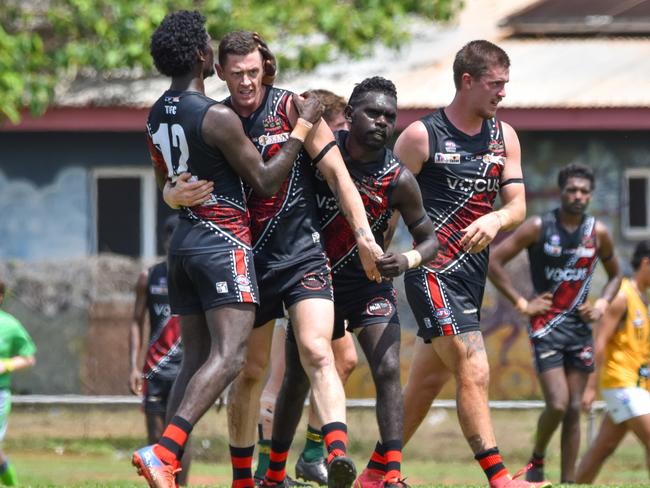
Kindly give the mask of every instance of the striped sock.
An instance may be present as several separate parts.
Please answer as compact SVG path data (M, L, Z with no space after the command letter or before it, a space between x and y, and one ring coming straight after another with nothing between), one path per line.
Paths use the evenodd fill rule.
M532 468L539 469L543 469L544 467L544 462L545 456L544 454L540 455L534 452L533 453L529 461L530 464L532 464Z
M305 445L301 455L306 462L313 462L323 457L323 448L324 442L322 432L319 430L314 428L309 424L307 428Z
M229 449L230 449L231 461L233 475L232 488L255 488L252 472L252 460L255 446L241 447L235 447L230 444Z
M328 453L328 460L327 458L328 465L336 456L345 456L347 452L347 427L345 423L339 422L332 422L324 425L323 424L322 431Z
M367 465L367 469L376 473L381 474L382 478L386 471L386 463L384 455L384 447L380 441L378 441L374 450Z
M384 480L390 483L395 483L401 479L402 444L402 440L390 440L383 443L385 464L385 471Z
M487 477L489 482L491 482L500 477L509 474L503 463L502 458L497 447L495 447L476 454L475 458L479 463L481 467L484 471Z
M166 427L160 440L153 448L154 453L166 464L174 465L179 463L185 445L193 427L188 421L179 416L174 416L170 423Z
M271 440L260 439L257 444L258 446L258 458L257 467L255 473L255 478L263 479L269 466L269 457L271 445Z
M283 482L286 476L286 463L291 442L283 442L272 439L271 444L271 448L269 456L269 467L265 476L265 481L272 483L279 483Z

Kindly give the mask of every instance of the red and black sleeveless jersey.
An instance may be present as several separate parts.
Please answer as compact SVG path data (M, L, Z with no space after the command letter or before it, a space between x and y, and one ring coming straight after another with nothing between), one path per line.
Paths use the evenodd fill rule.
M322 252L314 190L314 170L311 159L303 149L299 154L278 192L270 198L260 197L247 188L247 202L251 217L251 229L253 241L253 249L256 265L270 268L285 267ZM275 155L289 138L292 129L287 112L288 105L291 101L292 92L268 86L263 101L259 108L249 116L241 118L246 133L266 161ZM229 97L224 102L230 106L231 102Z
M584 216L582 223L573 233L568 231L559 224L559 210L557 209L542 215L542 226L539 240L528 248L530 267L534 289L537 294L548 292L553 294L552 305L549 311L530 318L530 337L541 337L560 324L572 323L573 324L582 323L577 308L586 300L591 282L593 272L598 261L597 248L596 221L593 216Z
M146 379L161 379L170 380L176 377L180 368L182 357L182 349L178 316L172 315L168 297L167 276L167 263L164 261L151 267L148 272L147 292L146 297L150 323L150 340L146 355L143 373Z
M250 248L251 242L248 212L246 208L244 192L241 180L220 151L207 145L202 136L202 124L206 111L217 102L195 91L167 91L155 102L150 111L147 124L147 138L154 165L163 171L173 183L180 173L188 171L196 178L214 181L214 187L211 199L199 206L181 209L178 227L170 244L170 251L176 254L191 254L214 252L216 248L229 249L235 247Z
M391 150L386 149L378 160L370 162L352 161L345 148L345 142L348 135L348 131L337 131L336 136L337 142L351 177L359 192L365 208L368 220L376 241L382 248L384 244L384 233L392 214L391 201L392 192L404 167ZM356 240L353 231L340 211L337 201L324 179L317 172L317 198L321 227L327 255L330 261L335 292L339 293L346 285L358 288L360 279L366 279L366 275L360 260Z
M420 187L425 208L435 227L440 249L435 260L426 264L425 268L430 271L444 274L459 273L463 279L484 286L489 252L487 248L479 253L473 254L465 252L457 245L463 235L461 231L475 220L493 210L493 204L499 190L501 177L506 159L506 153L501 124L495 119L485 120L480 133L473 136L465 134L452 125L442 110L438 110L420 120L427 129L429 140L429 156L417 177Z

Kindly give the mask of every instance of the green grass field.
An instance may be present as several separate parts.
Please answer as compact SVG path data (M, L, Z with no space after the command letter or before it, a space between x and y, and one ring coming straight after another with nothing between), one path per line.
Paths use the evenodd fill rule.
M9 430L4 447L17 469L21 486L46 487L72 486L77 487L142 487L146 484L137 476L129 461L132 450L143 444L144 424L142 414L135 407L101 408L17 407L11 415ZM460 432L454 411L436 409L432 412L404 452L404 474L412 486L485 486L485 480ZM230 486L230 477L224 412L211 411L195 428L192 448L195 458L191 473L190 486ZM524 464L529 454L537 411L494 411L493 415L499 446L508 467L514 472ZM648 486L648 476L643 449L630 434L603 469L598 479L599 486ZM360 467L364 466L376 440L377 431L372 410L351 410L348 419L350 430L350 453ZM557 483L559 476L559 443L556 437L549 450L547 460L547 477ZM297 449L290 454L288 466L291 475L298 451L302 446L304 430L300 430L296 442Z

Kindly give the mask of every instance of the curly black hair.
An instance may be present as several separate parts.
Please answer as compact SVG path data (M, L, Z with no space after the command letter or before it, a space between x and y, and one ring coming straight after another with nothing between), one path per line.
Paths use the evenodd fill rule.
M371 92L380 92L397 99L397 94L395 85L391 81L379 76L376 76L367 78L355 86L349 99L348 103L352 108L358 100L360 98L366 93Z
M590 181L590 187L592 191L595 187L595 177L592 168L586 165L579 163L570 163L559 171L558 176L558 184L561 190L565 186L569 178L573 177L586 179Z
M635 271L638 270L644 257L650 258L650 240L644 240L639 242L635 248L631 261L632 266Z
M154 32L151 37L150 50L156 68L164 75L172 77L185 75L192 70L197 61L196 55L197 49L204 50L208 43L209 37L205 27L206 18L197 11L189 11L183 10L168 14Z

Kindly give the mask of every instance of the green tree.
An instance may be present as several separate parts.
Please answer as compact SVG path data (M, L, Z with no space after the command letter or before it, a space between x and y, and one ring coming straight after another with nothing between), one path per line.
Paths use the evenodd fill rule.
M126 68L147 73L154 69L149 53L149 41L151 34L167 12L182 9L198 9L208 18L208 31L215 40L233 29L257 30L272 45L283 45L282 52L277 53L280 65L285 70L308 70L340 53L355 56L366 54L375 39L395 48L408 38L406 26L411 15L419 15L431 19L448 20L459 8L463 0L138 0L4 0L0 14L0 92L2 99L0 118L6 117L15 123L19 121L22 109L27 107L35 114L43 113L53 99L57 85L75 79L80 73L102 75Z

